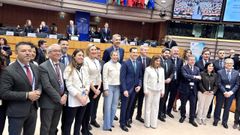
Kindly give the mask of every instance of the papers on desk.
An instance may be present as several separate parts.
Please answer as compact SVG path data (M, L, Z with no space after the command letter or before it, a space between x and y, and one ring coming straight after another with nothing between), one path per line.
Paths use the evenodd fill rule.
M36 33L27 33L27 36L30 37L36 37Z

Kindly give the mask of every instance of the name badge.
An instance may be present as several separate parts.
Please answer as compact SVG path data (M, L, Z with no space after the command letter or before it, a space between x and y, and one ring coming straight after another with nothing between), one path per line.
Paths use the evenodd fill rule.
M194 82L190 82L189 84L190 86L194 86Z
M230 89L232 87L229 85L225 85L225 88Z
M81 96L86 96L86 93L85 88L80 88L81 92Z
M0 98L0 107L2 104L2 100Z

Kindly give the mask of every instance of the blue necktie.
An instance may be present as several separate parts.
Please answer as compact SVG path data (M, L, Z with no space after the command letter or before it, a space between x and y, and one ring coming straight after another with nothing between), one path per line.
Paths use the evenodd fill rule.
M231 81L231 72L229 71L227 71L228 76L228 80Z
M134 59L133 64L135 74L136 72L136 67L137 69L136 65L136 61Z

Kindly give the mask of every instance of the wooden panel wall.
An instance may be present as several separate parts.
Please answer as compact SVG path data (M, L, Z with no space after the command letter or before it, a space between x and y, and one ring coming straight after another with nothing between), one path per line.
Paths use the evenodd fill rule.
M35 28L39 27L41 21L44 20L49 26L53 23L56 23L58 27L58 32L60 33L64 33L65 35L66 29L66 25L68 25L70 19L74 19L74 15L76 14L70 13L66 13L64 19L60 19L59 14L59 12L32 8L13 5L6 4L2 4L4 5L0 8L0 23L1 23L6 26L16 26L18 25L23 26L25 23L26 19L28 19L32 20L32 23L34 27ZM91 20L91 24L95 24L98 27L103 27L105 22L108 22L113 34L116 33L126 36L130 38L138 37L145 40L149 39L154 40L158 40L162 38L162 36L165 36L166 32L166 27L162 27L166 25L165 22L151 23L145 23L133 21L120 20L116 19L105 18L101 17L100 22L95 23L95 17L91 15L90 21Z
M19 6L4 4L2 5L4 6L0 7L0 23L1 23L5 26L15 26L19 25L22 26L24 25L26 20L28 19L32 20L32 24L34 27L35 28L39 27L41 21L45 21L49 27L52 23L56 23L58 27L58 32L60 33L64 33L65 35L66 29L66 25L70 23L69 22L70 19L74 19L74 14L68 13L65 14L65 18L64 19L60 19L59 14L59 12L32 8Z

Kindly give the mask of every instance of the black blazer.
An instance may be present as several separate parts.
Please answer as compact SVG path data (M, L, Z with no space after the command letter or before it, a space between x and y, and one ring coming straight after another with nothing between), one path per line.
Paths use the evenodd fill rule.
M146 67L144 69L143 64L142 64L142 75L144 75L145 69L147 67L150 65L151 59L150 57L146 57ZM140 56L137 58L137 61L139 61L140 63L142 63L142 59L141 56ZM143 77L143 76L142 77Z
M217 74L215 73L210 74L210 75L205 71L204 71L200 73L202 79L201 80L199 83L199 87L201 92L204 93L206 91L213 91L215 93L217 90Z
M160 59L161 63L160 61L162 67L164 68L165 78L165 79L170 78L172 79L173 77L173 64L171 60L172 59L164 59L162 56ZM168 70L166 70L166 66L165 65L167 62Z
M176 41L172 40L170 41L165 42L164 46L167 48L172 48L173 46L177 46L177 45Z
M105 40L104 39L106 38L108 42L111 38L111 33L108 27L107 31L106 33L105 28L102 28L101 31L101 42L104 43L105 43Z
M38 49L38 55L37 60L36 60L39 65L47 60L45 53L39 48Z
M1 85L0 90L0 97L5 100L7 100L7 115L11 117L23 117L27 116L30 112L32 104L34 103L34 104L37 109L38 105L38 102L33 102L27 99L26 97L26 93L32 91L32 84L30 84L28 79L23 69L20 64L17 61L12 64L4 69L1 76L1 82L0 80ZM39 74L38 67L30 62L30 66L32 71L34 75L35 83L35 89L41 89L40 79Z
M177 58L177 63L175 67L175 62L173 58L171 58L171 60L173 67L173 81L174 79L174 75L176 71L177 78L178 79L174 81L180 81L182 76L181 71L181 69L183 65L183 60L181 58Z

